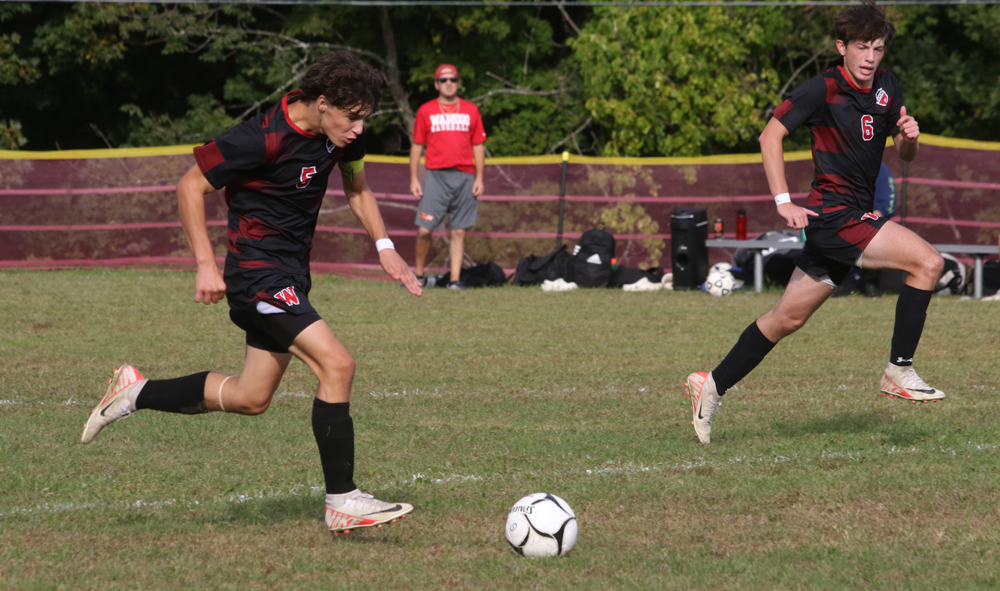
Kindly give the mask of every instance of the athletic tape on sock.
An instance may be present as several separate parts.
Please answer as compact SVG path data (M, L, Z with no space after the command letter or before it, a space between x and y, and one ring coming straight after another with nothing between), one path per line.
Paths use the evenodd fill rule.
M233 377L231 376L227 376L220 385L218 393L218 399L220 408L222 412L227 412L223 404L222 396L224 384Z

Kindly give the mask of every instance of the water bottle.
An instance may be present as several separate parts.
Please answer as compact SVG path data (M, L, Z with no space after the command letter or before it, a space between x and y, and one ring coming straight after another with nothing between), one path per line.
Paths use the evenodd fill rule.
M745 210L741 208L737 210L736 223L736 240L745 240L747 232L747 219Z

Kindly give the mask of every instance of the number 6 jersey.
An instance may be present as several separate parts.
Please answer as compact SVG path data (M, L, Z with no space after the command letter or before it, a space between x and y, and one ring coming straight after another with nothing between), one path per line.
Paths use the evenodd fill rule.
M873 210L875 185L881 165L886 138L899 134L898 122L903 101L903 91L895 75L884 69L876 70L871 89L857 88L845 75L842 66L830 69L798 86L772 113L790 133L803 124L810 128L815 174L807 205L821 214L849 207L866 212Z

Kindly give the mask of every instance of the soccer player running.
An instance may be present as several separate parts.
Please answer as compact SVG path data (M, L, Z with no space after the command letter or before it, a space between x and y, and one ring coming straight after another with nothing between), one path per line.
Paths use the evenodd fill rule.
M710 443L712 421L722 395L755 368L780 340L799 329L830 295L853 266L868 269L897 269L909 273L897 303L889 362L881 381L881 391L886 395L924 402L945 398L944 393L926 384L911 367L926 317L926 311L944 263L936 249L909 230L873 212L873 196L887 136L891 136L901 159L911 162L918 153L918 122L906 113L901 85L891 72L877 68L896 31L883 10L870 1L841 11L836 17L837 49L844 59L842 66L832 68L797 87L775 110L759 139L765 173L779 213L793 229L805 228L807 243L796 259L796 269L777 305L746 328L735 345L714 371L689 374L685 388L693 403L693 424L701 443ZM784 170L782 140L802 124L810 127L816 172L806 208L790 203Z
M412 511L412 505L383 502L359 491L353 480L355 456L353 422L349 412L350 390L355 371L355 361L308 301L311 284L309 264L312 239L331 171L339 167L349 205L375 243L383 270L418 297L422 291L413 273L393 248L364 172L364 122L378 103L382 79L380 73L347 52L328 53L306 71L299 90L288 93L275 107L236 126L218 138L194 149L195 163L176 187L181 220L198 264L195 301L212 305L227 297L231 320L246 333L246 361L240 374L235 377L208 371L174 379L148 380L128 364L116 370L105 397L92 412L80 439L87 444L107 425L143 408L190 415L214 411L251 415L265 413L293 354L309 366L320 381L312 412L312 423L326 485L325 523L334 534L395 521ZM228 248L224 275L220 275L207 231L204 195L224 187L228 206Z
M465 286L460 277L464 252L465 229L476 225L479 197L484 191L483 179L486 136L479 111L475 104L458 97L460 80L457 68L449 64L442 64L436 69L434 85L440 96L422 105L416 114L410 156L411 193L420 199L415 223L418 227L416 242L416 272L422 284L426 284L424 267L431 245L433 231L438 228L447 213L451 229L449 289L464 290ZM426 171L423 188L418 177L419 159L426 143Z

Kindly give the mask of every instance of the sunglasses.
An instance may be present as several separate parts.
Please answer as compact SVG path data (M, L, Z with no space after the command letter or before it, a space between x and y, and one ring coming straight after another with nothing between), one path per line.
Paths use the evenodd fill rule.
M442 77L437 79L438 82L442 84L450 82L454 83L458 83L460 78L456 77Z

